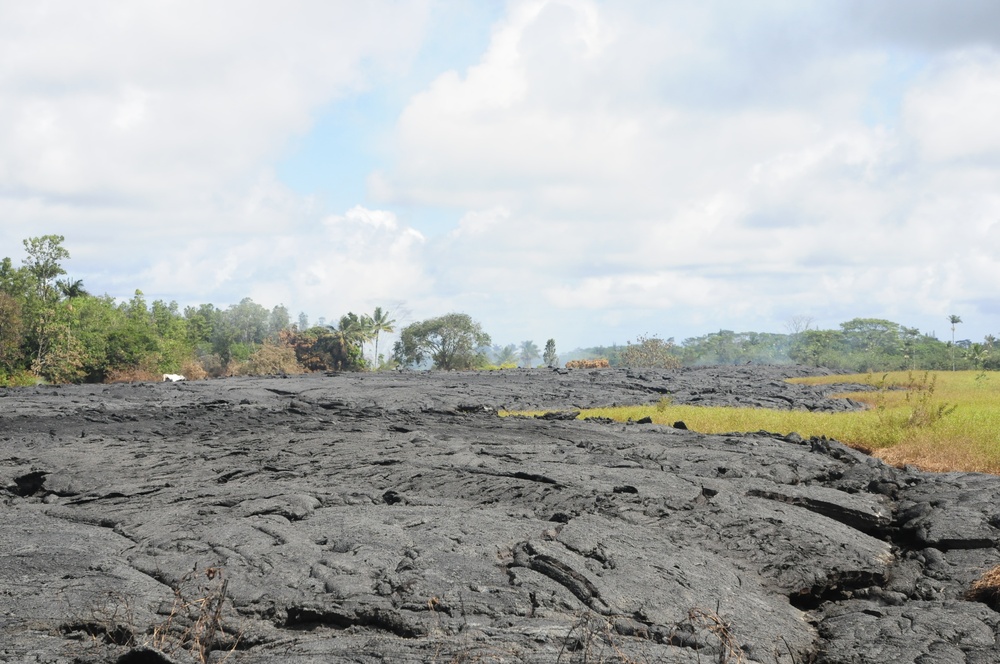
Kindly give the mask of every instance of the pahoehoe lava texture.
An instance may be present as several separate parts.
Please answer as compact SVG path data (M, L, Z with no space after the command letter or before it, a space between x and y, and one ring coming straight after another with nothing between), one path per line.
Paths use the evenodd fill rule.
M844 411L857 405L828 398L831 388L789 385L784 378L809 372L795 367L707 368L675 371L551 370L243 378L201 382L0 389L0 660L52 662L193 662L193 652L159 653L152 637L186 628L174 608L178 590L208 569L219 568L226 581L214 661L253 662L707 662L816 663L1000 661L1000 613L966 595L979 574L1000 562L1000 478L973 474L933 474L894 469L830 440L766 434L705 435L672 427L552 418L499 418L497 409L576 409L597 405L655 402L666 394L675 402Z

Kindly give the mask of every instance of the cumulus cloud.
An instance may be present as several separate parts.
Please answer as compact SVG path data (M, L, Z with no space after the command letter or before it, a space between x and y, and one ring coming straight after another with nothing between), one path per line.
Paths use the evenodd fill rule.
M1000 326L992 285L1000 278L1000 133L991 114L1000 102L1000 20L988 2L876 2L758 3L561 0L511 0L470 65L442 70L416 89L396 77L423 48L424 24L451 10L448 2L237 4L9 4L0 12L0 216L18 220L18 229L0 227L0 240L15 243L28 228L77 236L75 254L101 284L137 286L185 300L253 297L335 315L381 298L406 299L418 317L465 309L504 340L540 337L565 329L571 344L622 341L640 332L693 333L723 326L778 330L790 315L805 314L830 327L855 315L890 316L928 330L948 312ZM374 88L400 108L365 158L373 167L354 208L330 214L320 197L304 196L274 174L273 164L329 105ZM102 272L110 257L124 269Z
M953 39L932 40L929 30L941 12L923 4L904 26L890 24L908 8L891 2L876 11L856 3L823 3L811 8L706 3L696 8L643 2L604 4L583 0L530 0L512 3L479 63L463 71L447 71L411 100L397 122L394 167L379 174L379 194L386 202L407 201L477 210L501 208L510 213L488 247L467 231L473 217L462 218L447 247L454 260L521 292L538 292L554 308L662 310L690 318L739 319L778 328L783 317L805 312L834 325L833 316L895 312L918 324L960 304L960 293L983 293L987 282L973 283L970 275L995 279L996 266L985 254L962 270L948 258L979 253L985 220L997 217L996 156L1000 135L990 114L998 104L1000 73L991 28L964 29L982 11L964 2L945 20L956 30ZM946 206L962 211L962 234L955 233ZM530 269L500 274L516 260ZM483 279L484 296L501 297ZM875 123L869 115L874 105L884 112Z
M903 113L905 127L918 143L921 157L930 162L957 160L989 159L994 167L1000 166L1000 132L996 128L996 109L1000 107L1000 52L976 49L954 54L944 59L928 76L909 91L904 102Z
M0 241L12 245L28 233L62 232L74 244L76 269L93 276L93 287L115 288L114 280L102 266L117 261L119 272L129 271L133 284L152 290L157 285L136 282L137 272L155 261L156 253L188 251L192 245L205 245L206 265L192 261L193 281L207 288L225 277L208 256L220 255L249 234L276 235L300 222L306 199L261 206L261 198L279 189L266 185L272 164L293 137L306 133L323 105L368 87L406 65L420 43L428 9L425 2L325 3L306 0L284 4L232 2L123 3L93 2L4 3L0 8L0 174L0 215L21 223L0 225ZM193 283L188 298L200 295Z
M233 238L222 244L191 241L176 254L162 256L140 276L153 292L179 297L199 290L223 296L220 304L231 303L248 296L260 303L271 306L282 302L332 319L350 310L363 313L390 301L422 298L432 284L423 266L424 237L413 228L400 224L394 213L357 206L340 215L331 215L315 222L304 222L295 232L277 233L263 237Z

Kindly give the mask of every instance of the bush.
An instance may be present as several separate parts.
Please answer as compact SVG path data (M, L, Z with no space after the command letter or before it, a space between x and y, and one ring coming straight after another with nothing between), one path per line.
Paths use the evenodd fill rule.
M0 387L26 387L33 386L40 382L40 379L31 373L26 371L21 371L8 375L0 374Z
M295 349L287 345L280 345L266 342L252 353L246 361L236 366L233 371L234 375L258 375L297 374L304 373L304 369L297 363Z
M672 339L663 340L655 336L651 337L639 336L635 344L629 342L626 348L621 352L620 364L630 368L647 368L676 369L681 366L680 360L674 352L676 347Z
M199 361L192 359L182 363L180 372L188 380L202 380L208 378L209 374L203 367Z
M200 355L195 362L200 366L206 377L211 377L215 378L225 376L226 374L226 367L220 355L212 353ZM183 375L187 376L187 372Z

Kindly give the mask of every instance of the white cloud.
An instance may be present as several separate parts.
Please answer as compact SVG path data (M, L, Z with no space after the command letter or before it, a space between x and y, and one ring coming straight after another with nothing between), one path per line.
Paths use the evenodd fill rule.
M511 0L475 64L441 71L408 100L415 83L398 76L421 47L424 22L449 9L449 3L132 3L14 3L0 6L0 220L0 241L13 246L24 236L58 231L73 239L74 269L100 285L193 301L233 302L244 296L333 316L390 300L406 299L418 318L462 309L496 326L498 341L550 336L562 325L582 343L621 341L643 331L686 336L693 326L780 329L787 316L804 313L833 326L841 315L898 315L901 322L926 328L952 309L972 320L989 308L1000 271L1000 135L992 111L1000 105L1000 37L983 3L859 2L779 3ZM370 88L402 109L365 156L367 189L332 216L320 196L303 196L275 178L273 164L330 104Z
M401 225L393 213L356 206L342 215L334 215L317 222L304 221L294 234L277 232L261 237L233 238L223 244L189 241L175 254L162 255L139 279L152 292L170 298L181 298L185 294L201 292L224 296L216 305L235 302L247 296L264 305L283 303L333 318L349 311L366 312L389 301L421 297L430 289L431 283L423 268L423 236L412 228Z
M265 303L335 310L351 282L351 304L383 293L397 276L414 289L423 283L410 258L412 231L393 228L386 214L373 211L366 219L377 226L374 235L363 235L352 219L338 232L365 253L352 257L319 222L315 199L295 194L274 178L272 164L294 137L304 134L325 104L371 86L405 68L419 46L429 6L424 2L326 3L305 0L278 5L260 2L166 3L70 2L0 4L0 178L0 219L0 244L15 248L23 237L52 233L65 234L73 259L68 267L94 290L128 298L133 289L185 303L212 301L223 306L250 295ZM324 267L322 250L337 265ZM363 269L372 256L372 275Z
M36 200L51 208L63 203L100 206L107 212L131 207L130 221L115 222L119 215L107 214L104 221L123 235L168 209L173 215L171 234L247 230L230 206L241 200L292 137L306 132L319 109L330 100L372 84L377 73L397 67L418 47L426 11L423 3L332 3L303 1L283 4L231 2L126 3L65 1L41 3L6 3L0 6L0 171L0 206L8 207L24 200Z
M509 209L503 206L496 206L487 210L473 210L468 212L459 219L457 227L452 233L453 237L468 236L483 236L488 234L492 236L495 232L504 233L504 224L510 219L511 213Z
M930 74L901 81L901 115L876 125L865 119L872 100L889 103L878 86L897 71L898 56L870 32L861 39L847 13L832 5L813 13L776 6L729 15L723 2L696 11L634 2L616 5L554 1L514 3L479 63L463 72L447 72L411 100L398 122L395 166L380 173L378 193L384 200L509 211L502 226L490 226L489 244L467 232L473 216L465 216L438 255L470 270L464 282L488 299L504 297L499 283L516 292L539 292L560 309L640 311L659 308L692 318L779 321L801 309L822 310L824 300L842 311L879 309L915 319L931 316L964 293L985 293L988 287L961 276L944 258L967 255L983 238L980 226L997 213L995 163L972 173L939 166L935 162L995 154L1000 138L990 111L1000 105L1000 73L992 49L934 54ZM990 261L971 261L985 277ZM804 38L812 25L818 38ZM958 217L964 232L953 231Z
M1000 130L997 123L997 110L1000 106L1000 52L978 50L962 51L949 57L906 95L903 112L906 128L920 146L921 156L931 162L965 159L989 158L994 168L1000 164Z

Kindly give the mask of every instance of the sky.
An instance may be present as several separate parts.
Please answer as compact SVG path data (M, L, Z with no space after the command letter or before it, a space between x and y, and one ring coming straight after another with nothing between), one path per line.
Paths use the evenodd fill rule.
M883 318L950 339L949 314L962 316L958 339L1000 334L1000 4L992 0L759 0L509 0L90 1L0 1L0 256L23 259L22 239L58 233L72 256L64 267L91 292L127 299L139 288L148 299L226 307L245 298L319 319L388 308L402 325L455 311L470 314L500 344L555 339L559 350L625 342L646 334L681 340L723 330L787 333L794 319L827 330L855 317Z

